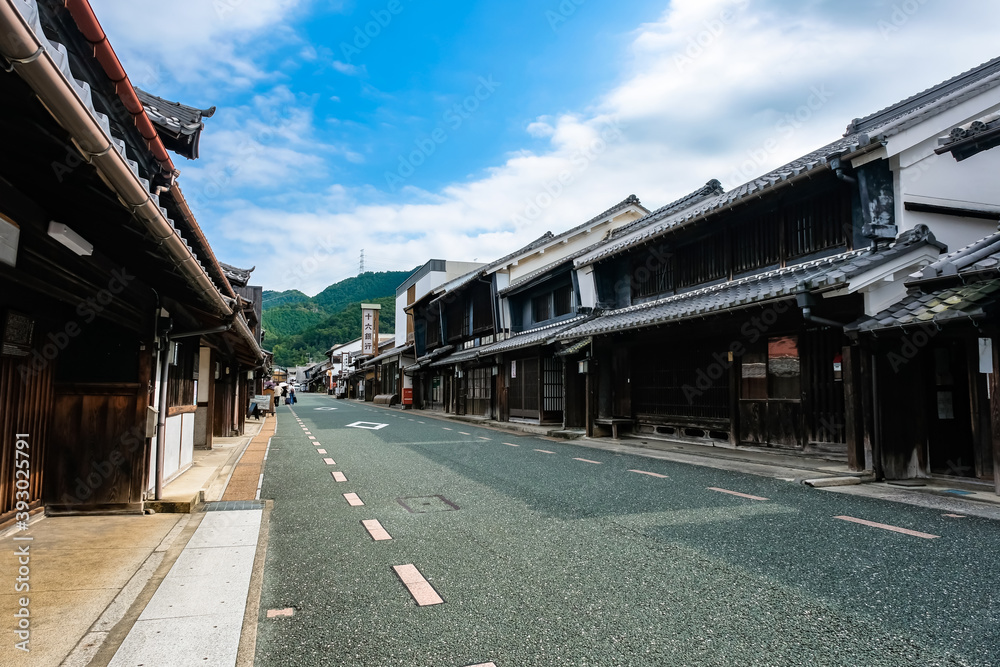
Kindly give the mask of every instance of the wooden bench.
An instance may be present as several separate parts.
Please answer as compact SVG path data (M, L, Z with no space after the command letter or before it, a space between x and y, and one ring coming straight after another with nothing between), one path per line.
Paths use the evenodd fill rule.
M617 440L619 437L619 427L624 425L631 427L634 425L634 420L630 418L594 418L594 424L600 426L610 426L612 431L612 437Z

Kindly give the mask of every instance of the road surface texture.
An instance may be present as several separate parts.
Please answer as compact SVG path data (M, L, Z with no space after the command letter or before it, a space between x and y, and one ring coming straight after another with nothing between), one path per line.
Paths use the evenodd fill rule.
M1000 532L996 521L868 498L825 492L787 481L587 448L533 436L522 436L306 393L292 408L282 406L266 464L261 497L274 499L257 637L256 665L429 666L678 665L1000 665Z

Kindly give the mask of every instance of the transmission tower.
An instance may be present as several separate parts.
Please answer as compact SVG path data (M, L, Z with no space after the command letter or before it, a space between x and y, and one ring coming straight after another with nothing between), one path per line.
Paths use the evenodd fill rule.
M360 261L359 276L365 272L365 264L364 249L361 249L360 256Z

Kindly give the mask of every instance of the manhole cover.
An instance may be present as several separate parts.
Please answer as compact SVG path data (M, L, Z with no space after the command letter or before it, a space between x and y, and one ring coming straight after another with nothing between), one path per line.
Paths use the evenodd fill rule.
M411 513L421 513L451 511L461 509L456 505L440 495L409 497L397 498L397 502L408 511Z

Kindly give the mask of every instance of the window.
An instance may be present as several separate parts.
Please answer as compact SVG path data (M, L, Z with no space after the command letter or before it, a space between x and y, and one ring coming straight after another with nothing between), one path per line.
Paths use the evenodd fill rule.
M783 399L801 399L801 372L797 336L788 336L768 339L768 392L770 398Z
M175 365L172 358L169 370L167 386L168 392L168 407L189 406L196 404L196 386L194 378L194 369L196 368L197 348L191 344L179 343L173 343L178 346Z
M768 338L766 350L749 351L742 357L741 388L741 398L749 400L784 399L795 400L801 399L801 368L797 336L792 336Z
M632 264L631 272L632 298L640 298L663 295L674 291L674 257L664 247L654 248L640 255Z
M550 301L551 295L547 293L543 295L537 296L532 299L532 316L533 322L541 322L551 318Z
M692 286L728 277L729 271L726 256L725 236L720 233L716 235L709 236L680 248L677 254L680 258L677 279L678 287Z
M553 294L554 314L556 317L568 314L572 312L572 297L573 293L571 285L566 285L556 289Z
M786 255L789 259L806 255L829 248L847 244L846 230L851 229L852 222L849 192L839 189L825 195L815 197L789 206L785 212Z

